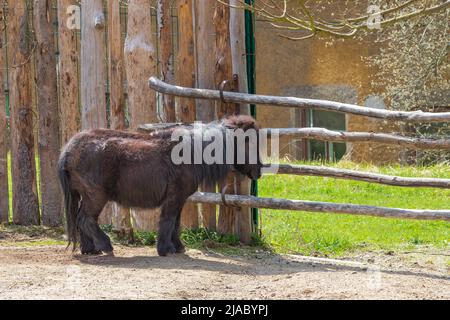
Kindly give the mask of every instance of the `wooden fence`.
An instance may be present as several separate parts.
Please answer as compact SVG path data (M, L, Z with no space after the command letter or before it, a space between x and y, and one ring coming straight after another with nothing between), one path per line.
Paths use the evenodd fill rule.
M211 121L234 109L234 105L203 101L197 103L191 99L174 100L171 95L163 95L148 89L147 82L149 75L155 75L167 82L174 84L215 88L217 83L237 74L239 78L239 92L247 89L245 33L245 15L243 11L228 8L213 1L195 0L91 0L87 1L67 0L0 0L2 31L1 35L0 76L3 89L0 93L0 198L0 222L12 222L23 225L43 224L49 226L61 225L64 218L60 190L56 174L56 166L60 148L76 133L83 129L106 127L125 130L135 130L140 124L173 121L191 122L196 120ZM130 210L110 203L101 215L101 223L112 223L122 230L129 230L133 227L145 230L157 230L158 210ZM202 225L228 233L226 207L217 220L215 206L203 205L201 214L196 206L188 204L184 209L182 225L191 229ZM240 189L249 194L250 182L243 181ZM239 112L249 114L249 105L241 105ZM204 186L202 191L215 192Z
M64 218L60 191L56 175L56 163L60 148L80 129L107 127L123 130L134 130L147 123L209 121L232 112L249 113L251 104L330 110L384 119L417 122L441 122L450 120L449 113L432 113L383 111L334 102L294 98L247 95L247 75L246 22L244 13L213 1L197 0L92 0L80 2L75 0L0 0L2 29L0 63L0 80L4 87L0 95L0 222L12 222L23 225L60 226ZM182 225L186 228L195 228L201 225L220 232L238 234L242 242L248 242L253 228L250 207L274 207L278 200L249 197L250 183L247 179L234 187L240 195L227 195L228 202L237 205L239 209L224 206L213 187L201 186L202 194L193 195L191 203L187 204L182 215ZM449 149L449 141L445 139L421 139L386 134L333 132L320 128L282 129L281 134L332 141L375 141L398 144L410 148ZM280 174L304 174L361 180L393 185L448 188L450 181L443 179L419 179L394 177L327 168L285 166L280 166ZM102 213L101 223L114 224L117 229L128 232L132 229L157 230L158 210L132 210L110 203ZM340 209L327 204L291 202L277 207L308 210L343 212L375 212L373 208L341 205ZM396 209L379 209L389 216L397 215L448 219L448 212L418 212ZM217 89L224 79L233 83L235 92L225 92L223 101ZM149 75L157 76L151 80L152 91L147 86ZM227 182L236 182L231 175ZM233 5L239 0L228 0Z
M410 112L370 109L355 105L345 104L337 102L287 97L281 97L245 94L220 90L197 89L171 85L152 77L148 80L150 88L159 92L185 98L216 100L237 103L252 103L262 105L302 108L307 107L359 115L374 118L412 122L444 122L450 120L450 113L442 113ZM450 210L419 210L379 207L374 206L320 202L254 197L246 195L223 195L216 193L197 192L188 200L193 203L225 205L241 208L247 207L286 210L353 214L360 215L397 218L450 221ZM338 132L327 130L323 128L287 128L289 129L263 129L270 133L276 130L278 135L295 135L305 139L313 139L329 141L370 141L401 145L409 148L420 149L437 149L450 151L450 138L422 139L391 134L380 134L365 132ZM450 189L450 179L411 178L399 177L323 167L285 165L276 164L279 168L277 173L282 174L305 175L364 181L372 183L406 187L429 187ZM140 130L149 130L152 125L143 125Z

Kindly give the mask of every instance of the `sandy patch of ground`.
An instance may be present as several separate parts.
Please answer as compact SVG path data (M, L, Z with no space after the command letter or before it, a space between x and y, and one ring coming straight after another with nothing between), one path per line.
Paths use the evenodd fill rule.
M299 257L272 255L264 253L242 257L235 257L189 249L186 254L159 258L153 248L135 248L115 246L115 257L74 255L63 246L19 247L3 246L0 242L0 299L450 299L450 275L448 267L449 255L439 252L430 265L429 258L413 258L410 252L401 256L388 254L367 254L354 258L366 264L352 262L336 265L332 262Z

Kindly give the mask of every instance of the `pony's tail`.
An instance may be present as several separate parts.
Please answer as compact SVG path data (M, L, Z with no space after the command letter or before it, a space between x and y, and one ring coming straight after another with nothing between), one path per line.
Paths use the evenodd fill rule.
M58 174L64 195L66 216L66 229L68 237L68 248L72 243L74 251L76 249L78 241L78 234L77 217L79 208L80 194L75 190L71 189L70 184L70 175L66 168L67 155L65 152L61 157L58 163Z

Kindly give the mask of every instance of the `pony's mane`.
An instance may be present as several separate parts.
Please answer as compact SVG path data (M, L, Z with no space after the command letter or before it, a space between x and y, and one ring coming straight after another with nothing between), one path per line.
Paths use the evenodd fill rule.
M195 152L194 139L202 136L208 139L202 139L202 156L205 148L213 142L211 137L217 137L218 132L223 136L224 155L223 164L207 164L202 161L202 164L193 164L192 167L196 178L198 182L207 181L213 183L222 181L232 169L232 165L226 164L225 160L227 152L227 146L225 142L226 135L226 131L230 129L234 130L239 129L246 131L250 129L254 129L258 130L259 128L256 122L251 116L243 115L233 115L218 121L214 121L207 124L185 125L180 126L161 131L158 135L160 137L165 137L172 136L175 130L182 130L183 134L190 136L191 160L193 161ZM180 142L174 142L175 145Z

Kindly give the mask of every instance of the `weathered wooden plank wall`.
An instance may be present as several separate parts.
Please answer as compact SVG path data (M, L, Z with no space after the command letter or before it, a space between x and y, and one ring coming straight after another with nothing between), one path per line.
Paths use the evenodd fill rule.
M179 0L175 3L165 0L131 0L127 2L126 27L121 16L121 2L95 0L81 3L82 11L77 0L34 0L34 25L36 29L37 46L35 50L28 46L28 55L12 56L15 61L20 58L23 63L16 68L10 68L11 80L17 79L17 73L22 77L21 84L29 82L29 90L20 90L20 98L28 101L29 111L36 107L38 116L34 121L31 111L27 120L29 134L33 134L33 124L37 123L38 140L28 135L28 151L33 153L34 141L38 141L41 171L42 209L39 215L35 180L27 185L34 196L35 208L34 221L25 223L39 223L40 215L45 225L60 225L62 219L61 196L55 173L58 151L78 130L94 128L135 129L141 124L163 121L175 121L192 122L198 119L207 122L236 111L234 105L218 105L214 102L181 99L177 102L172 95L163 95L159 106L156 92L148 89L147 80L149 76L160 74L165 81L184 86L197 86L215 88L222 79L231 79L235 68L244 80L245 56L241 56L240 63L234 63L232 50L245 50L243 38L243 24L239 24L237 30L232 24L240 19L235 15L232 21L229 7L222 6L218 7L214 1ZM102 223L115 225L118 231L129 233L132 229L132 222L138 230L157 231L158 210L134 210L130 216L130 210L109 203L98 220ZM183 228L196 228L202 225L212 230L218 227L216 205L203 205L201 217L198 205L186 204L181 221ZM29 38L20 38L26 30L20 18L10 20L9 33L13 33L12 44L23 45ZM219 224L223 232L237 232L236 216L223 214ZM10 10L26 16L32 9L13 3ZM36 179L34 164L34 154L29 153L29 178ZM2 134L3 159L6 159L8 134ZM33 105L31 80L36 76L36 106ZM203 191L216 191L216 186L203 186ZM14 102L14 82L10 80L12 102ZM36 71L28 63L36 56ZM7 188L7 169L3 177L3 187ZM1 119L6 130L6 116L3 112ZM226 16L214 14L219 7ZM7 210L7 195L5 197L3 212ZM56 29L53 24L54 13L58 22ZM175 10L178 24L173 24ZM15 214L17 223L20 219L20 214ZM126 37L122 37L122 31L126 29ZM231 44L231 35L237 40ZM7 220L7 214L3 214L3 220ZM23 68L28 71L18 73ZM246 80L239 83L245 86Z

